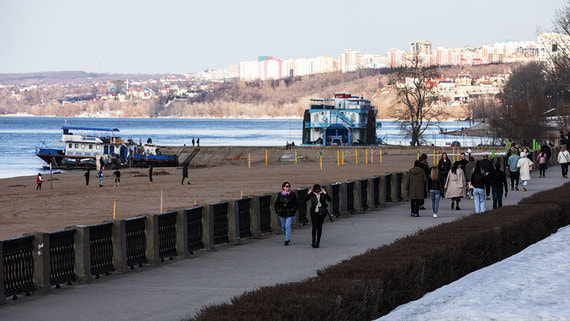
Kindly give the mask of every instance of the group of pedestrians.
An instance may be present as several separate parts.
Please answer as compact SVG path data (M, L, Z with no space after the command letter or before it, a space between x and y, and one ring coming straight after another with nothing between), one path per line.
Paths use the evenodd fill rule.
M311 245L314 248L319 248L322 235L322 229L324 221L330 215L327 202L331 202L331 197L324 188L318 184L314 184L309 190L302 203L311 201L309 209L311 219L312 229L311 236L312 234ZM299 206L299 202L295 193L291 189L291 184L285 181L282 185L282 189L277 196L274 205L275 211L279 218L280 223L284 236L284 245L289 246L291 239L291 226L296 212Z
M508 196L508 185L505 172L502 171L499 163L493 164L488 155L484 154L481 160L476 160L470 154L467 160L465 153L460 153L460 159L452 163L446 153L443 153L436 166L430 168L427 162L427 154L422 154L414 163L414 167L409 171L404 184L410 198L411 216L420 217L419 211L424 209L424 200L428 195L431 200L433 217L438 218L440 200L444 197L451 200L450 206L452 210L461 210L460 204L463 197L474 200L476 214L486 211L486 201L492 197L494 209L502 207L502 198ZM528 171L533 162L526 158L525 154L521 152L523 160L515 163L524 183L525 189L529 178Z

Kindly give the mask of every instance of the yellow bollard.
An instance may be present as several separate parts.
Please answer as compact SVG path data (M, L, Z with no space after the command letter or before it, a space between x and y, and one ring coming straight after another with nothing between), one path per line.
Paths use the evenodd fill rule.
M240 190L240 199L243 199L243 190Z
M265 165L267 168L268 164L268 152L266 148L265 153Z
M297 151L295 151L295 165L297 165Z
M435 165L436 159L436 151L434 148L433 153L433 162Z
M318 157L320 158L320 169L323 170L322 156Z
M455 156L455 148L454 146L452 150L453 161L454 163L456 159Z
M417 160L419 160L420 155L418 151L417 154Z
M341 163L344 167L344 149L342 152L342 161Z
M368 162L368 150L366 147L365 154L365 163L367 166Z
M434 165L438 164L437 163L438 158L439 160L439 150L437 150L436 153L436 161L434 161Z
M358 153L356 148L355 150L355 163L357 166L358 162Z
M163 213L163 189L161 189L161 193L160 206L160 213Z
M371 150L370 157L371 164L373 164L373 151L375 150Z
M197 201L195 199L194 201L194 206L198 205L197 204Z
M114 201L113 215L113 219L116 219L116 201Z
M250 168L251 160L251 153L248 153L248 168Z
M341 151L337 150L337 166L340 166L340 152Z
M382 164L382 151L380 151L380 164Z

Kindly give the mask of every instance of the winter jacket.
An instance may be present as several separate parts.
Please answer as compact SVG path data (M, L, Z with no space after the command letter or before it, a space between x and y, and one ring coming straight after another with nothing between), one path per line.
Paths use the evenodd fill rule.
M485 176L482 172L478 171L474 171L471 177L471 181L470 181L474 188L478 188L483 189L485 188L485 180L486 180Z
M509 171L514 172L520 171L519 170L517 166L517 163L520 158L521 157L517 154L512 154L508 159L508 163Z
M481 159L480 162L481 169L486 173L491 173L494 171L493 162L489 159Z
M448 174L450 170L452 165L450 160L448 158L445 162L442 157L439 162L438 164L438 168L440 179L443 183L444 182L447 180Z
M406 191L408 191L410 199L423 199L427 193L426 189L427 183L427 177L425 174L424 170L419 167L415 167L410 169L406 177L405 186Z
M436 179L432 179L432 178L428 176L428 190L430 191L435 190L439 190L439 191L443 190L444 184L444 182L439 179L439 175Z
M311 200L310 210L310 214L313 215L316 213L316 209L318 202L316 193L312 192L305 197L305 202ZM329 194L320 193L320 201L321 205L319 211L320 215L323 215L323 209L327 209L328 207L327 201L331 202L332 200Z
M548 159L548 157L546 153L542 153L542 151L538 156L537 158L538 164L546 164L546 163Z
M561 164L566 163L570 163L570 154L567 149L566 151L560 152L559 152L557 161Z
M467 159L463 159L458 162L460 162L460 166L461 168L464 172L464 174L466 174L466 167L469 162ZM468 177L467 176L467 175L464 176Z
M466 164L464 174L466 178L466 181L470 182L472 174L474 170L476 162L474 161L470 161Z
M279 192L275 201L274 206L276 213L281 217L291 217L295 216L295 214L298 208L298 203L297 198L294 191L290 191L289 193L284 195L282 192Z
M464 173L459 167L454 174L451 170L449 173L445 184L446 192L445 198L461 197L465 195L465 190L466 186Z
M499 170L495 170L491 177L491 184L493 188L497 188L501 189L504 187L506 194L508 191L508 187L506 178L506 174L503 171Z
M522 156L517 163L517 167L519 168L520 172L520 180L529 180L531 179L530 172L530 168L533 164L533 163L529 158Z

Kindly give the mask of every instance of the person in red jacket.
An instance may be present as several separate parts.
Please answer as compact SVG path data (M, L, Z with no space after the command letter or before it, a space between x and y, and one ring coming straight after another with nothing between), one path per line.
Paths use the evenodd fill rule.
M43 181L41 173L38 173L36 180L37 184L36 190L41 190L41 186Z

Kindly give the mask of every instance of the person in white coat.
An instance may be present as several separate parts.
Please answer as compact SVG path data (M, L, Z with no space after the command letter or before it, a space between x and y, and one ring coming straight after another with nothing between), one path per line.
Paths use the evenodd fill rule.
M564 178L568 178L567 173L568 175L568 166L570 163L570 154L566 148L566 146L562 146L560 152L559 152L557 160L561 167L562 173L562 177Z
M451 198L451 209L460 210L459 204L462 198L465 194L466 182L465 178L464 173L460 167L460 162L456 161L451 168L447 177L445 185L446 193L446 198Z
M522 183L524 192L528 190L527 189L528 182L531 178L530 173L530 168L534 163L527 157L527 153L525 152L521 152L520 157L520 158L517 163L517 168L519 168L520 174L520 179Z

